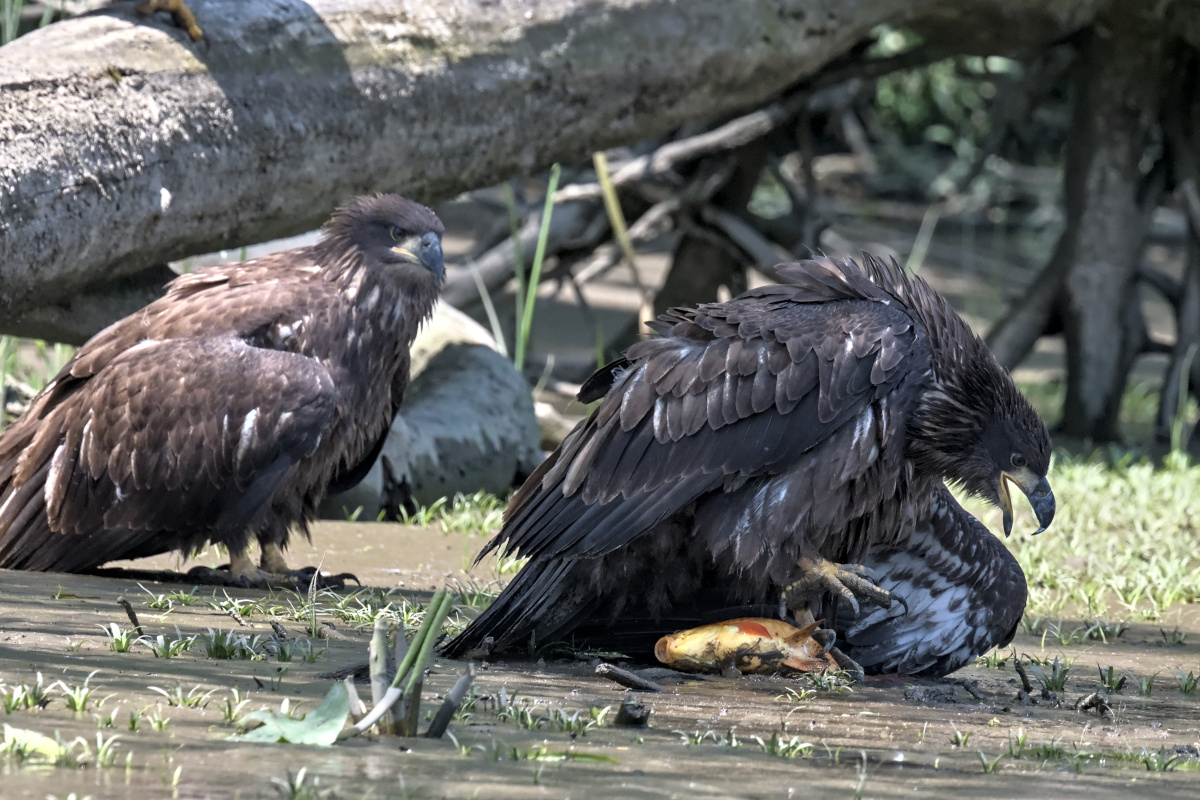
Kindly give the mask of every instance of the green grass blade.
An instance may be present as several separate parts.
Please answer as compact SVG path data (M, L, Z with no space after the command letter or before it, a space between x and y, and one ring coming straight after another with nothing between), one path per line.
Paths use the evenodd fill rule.
M503 331L489 291L480 276L478 270L475 266L471 265L468 268L479 292L493 335L499 349L500 354L506 358L509 356ZM516 296L520 297L520 290Z
M431 603L428 613L432 619L428 632L421 642L418 653L405 690L405 695L410 695L413 688L422 678L424 670L432 656L432 651L434 643L446 617L453 606L453 596L443 588L437 603ZM415 641L409 652L418 650Z
M923 264L942 210L936 205L930 205L924 215L908 259L905 264L905 270L912 275L917 274Z
M507 207L511 238L514 250L514 273L517 285L515 296L515 319L520 320L523 316L525 293L525 282L526 278L523 247L520 236L520 217L517 210L514 192L510 183L505 183L502 188L502 193Z
M636 271L636 257L614 183L612 181L605 152L598 151L593 154L593 160L598 182L601 188L605 209L615 237L622 252L632 268Z
M391 685L395 687L399 687L404 678L412 668L426 640L431 634L431 629L434 625L438 610L443 606L448 594L444 588L438 590L432 597L425 616L420 627L414 636L403 662L397 666L397 671ZM437 620L439 628L441 620ZM446 616L442 613L442 619Z
M526 291L526 297L515 346L514 365L519 372L523 369L530 335L538 286L540 279L554 206L554 197L561 173L561 166L557 163L551 168L537 244Z

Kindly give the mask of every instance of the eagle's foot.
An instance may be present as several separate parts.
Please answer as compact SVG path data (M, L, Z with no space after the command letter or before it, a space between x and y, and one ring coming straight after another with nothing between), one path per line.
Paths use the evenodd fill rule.
M273 585L294 588L300 591L306 591L312 586L315 578L316 589L343 589L347 580L352 580L361 586L359 579L351 573L342 573L335 575L321 573L317 567L306 567L294 570L288 567L279 545L271 542L260 542L262 552L257 573L260 578L264 578Z
M307 592L313 584L313 579L316 575L316 588L340 590L346 587L348 581L353 581L361 586L359 579L352 573L342 573L334 575L319 572L316 567L307 567L280 573L271 572L252 566L250 571L235 572L231 565L224 565L215 569L201 566L194 567L187 572L188 581L198 585L210 585L230 587L263 589L282 588L290 589L303 593Z
M893 601L904 604L902 599L878 586L865 567L857 564L836 564L820 557L801 557L796 563L802 574L800 579L783 588L783 600L789 608L797 608L805 605L825 593L832 593L848 603L857 618L860 613L859 597L872 600L887 609Z
M282 586L304 592L308 591L313 585L315 578L315 588L340 590L346 587L347 581L353 581L361 587L361 581L353 573L341 573L337 574L321 573L317 567L309 566L282 573L268 573L269 579L276 586Z
M177 27L187 32L193 42L204 41L207 47L208 41L201 29L198 25L194 14L188 7L185 0L146 0L135 8L138 14L144 16L151 16L157 12L162 11L170 13L173 24Z
M188 571L188 578L200 584L262 589L279 588L292 589L299 592L307 592L315 584L317 589L343 589L349 579L361 585L359 579L349 572L333 575L321 573L318 568L311 566L293 570L287 566L277 545L264 543L261 564L257 566L246 551L231 553L230 564L214 569L198 566Z

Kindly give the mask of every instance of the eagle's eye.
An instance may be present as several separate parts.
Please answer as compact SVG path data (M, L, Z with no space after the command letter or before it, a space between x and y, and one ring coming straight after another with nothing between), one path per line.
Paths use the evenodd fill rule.
M1023 454L1019 453L1013 453L1010 459L1012 466L1019 469L1025 467L1027 463L1027 460Z
M404 237L402 231L398 227L394 226L389 226L389 232L391 237L393 241L401 241Z

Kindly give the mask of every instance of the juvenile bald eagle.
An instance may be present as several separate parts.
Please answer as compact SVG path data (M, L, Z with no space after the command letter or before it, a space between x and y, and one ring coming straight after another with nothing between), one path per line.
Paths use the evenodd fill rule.
M317 244L179 277L168 284L165 296L89 340L0 438L0 568L81 572L108 562L221 543L230 550L232 577L251 584L289 580L282 553L294 524L304 532L323 496L361 480L380 450L408 384L410 346L422 320L430 315L444 276L441 223L430 209L395 195L353 199L331 218ZM256 538L262 547L261 570L250 560L246 547Z
M778 266L787 283L750 291L731 301L669 311L653 325L659 336L639 343L584 384L581 401L604 400L514 496L503 528L480 555L502 546L531 559L492 605L446 648L450 655L465 655L492 639L495 650L561 641L647 653L660 635L682 627L745 614L747 605L808 610L836 625L842 650L869 670L944 674L1012 637L1025 605L1026 586L1022 570L1000 542L958 504L944 486L947 480L1002 507L1006 535L1013 525L1008 481L1025 491L1044 529L1056 509L1046 476L1052 447L1044 424L979 338L927 283L868 256L863 265L821 259Z

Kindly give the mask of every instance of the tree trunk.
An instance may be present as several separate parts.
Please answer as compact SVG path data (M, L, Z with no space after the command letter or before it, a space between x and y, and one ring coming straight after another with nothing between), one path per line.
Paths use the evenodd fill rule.
M594 150L662 134L685 121L716 118L763 102L861 44L877 24L899 20L929 38L948 37L964 52L1027 54L1089 22L1095 2L1045 2L1038 0L883 0L874 3L730 2L723 0L528 0L519 4L481 0L321 0L254 3L237 0L190 0L212 46L207 51L158 19L141 19L126 2L31 33L0 49L0 316L58 301L84 288L193 254L244 245L310 230L351 194L393 189L430 202L559 160L579 159Z
M6 334L76 345L81 345L101 330L116 321L137 311L162 295L166 284L177 276L167 265L159 265L133 275L95 285L56 302L35 307L10 316L0 315L0 335Z
M1167 155L1173 168L1173 178L1188 224L1187 259L1183 278L1171 300L1175 306L1176 340L1162 387L1156 425L1156 435L1162 441L1172 440L1178 412L1184 370L1190 374L1183 388L1183 397L1200 389L1200 144L1196 141L1200 133L1200 88L1196 85L1200 74L1200 58L1194 49L1186 48L1180 55L1174 71L1171 89L1164 103L1163 126Z
M1118 415L1128 373L1145 340L1135 284L1152 202L1147 202L1144 193L1158 194L1144 179L1141 165L1156 127L1165 63L1163 21L1151 8L1133 0L1111 2L1085 39L1077 67L1073 123L1067 145L1065 197L1068 224L1053 260L1063 263L1063 323L1067 349L1067 387L1061 428L1068 435L1103 441L1118 438Z

